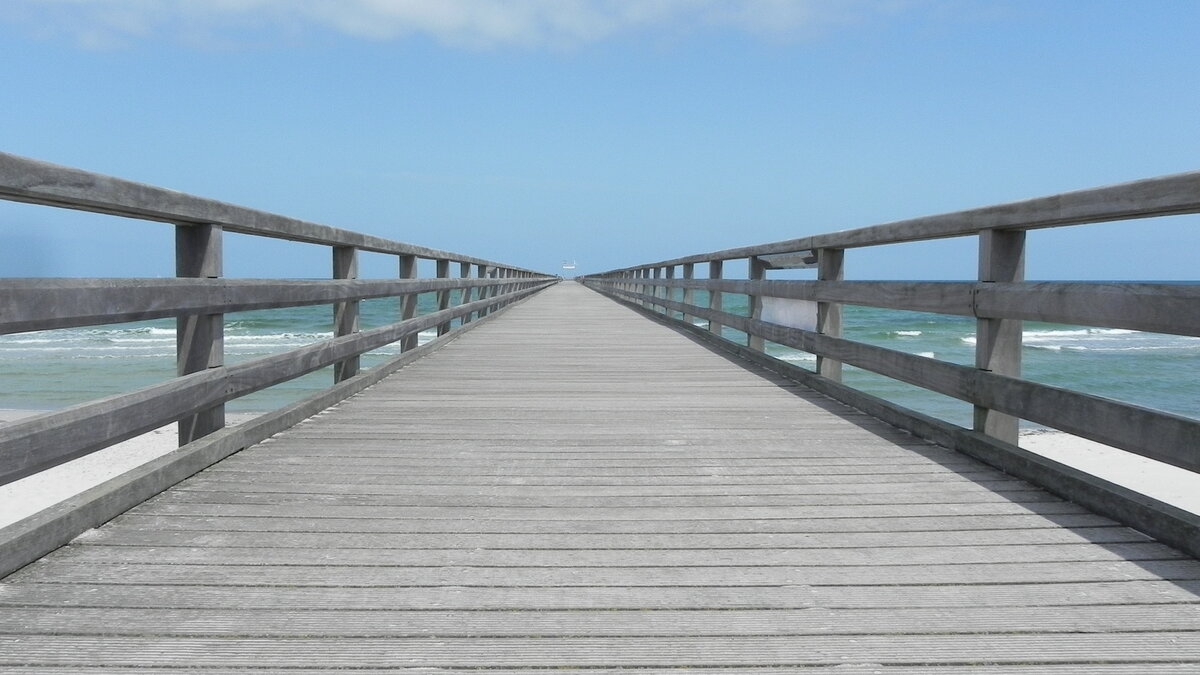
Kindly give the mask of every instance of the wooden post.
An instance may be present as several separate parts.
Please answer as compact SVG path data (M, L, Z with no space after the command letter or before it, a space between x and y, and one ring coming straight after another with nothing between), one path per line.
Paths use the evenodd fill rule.
M1023 321L1011 319L978 319L976 339L976 368L1007 376L1020 377ZM979 280L983 283L1024 281L1026 235L1024 231L984 230L980 235ZM974 410L974 429L1002 441L1014 444L1018 443L1019 419L984 407L976 406Z
M651 270L652 278L651 296L655 299L661 298L661 294L664 289L658 285L658 281L663 277L664 269L659 267L655 267ZM652 301L648 305L649 309L656 312L662 306Z
M334 333L336 337L357 333L359 329L360 302L356 300L334 303ZM355 279L358 275L358 250L352 246L336 246L332 248L333 258L333 279ZM338 383L357 375L360 367L360 356L354 356L334 364L334 384Z
M478 272L479 278L484 279L493 277L493 271L490 266L482 264L478 266ZM492 295L493 287L490 285L480 287L479 292L479 300L490 298ZM476 312L476 318L482 318L487 315L488 309L485 307Z
M418 272L417 257L413 255L399 255L399 278L404 279L416 279ZM416 315L419 293L407 293L401 297L401 320L413 319ZM418 335L414 333L401 339L401 351L407 351L418 347Z
M223 366L223 314L181 315L177 320L177 374L181 376ZM176 276L183 278L217 278L221 276L223 264L222 227L217 225L178 225L176 229ZM182 446L225 427L225 408L223 403L178 420L178 443Z
M436 274L439 279L449 279L450 260L446 259L438 259L436 262ZM450 307L451 293L449 289L437 292L437 307L439 311L445 310ZM444 335L450 331L450 322L446 322L438 325L437 330L437 335L440 336Z
M766 279L766 265L758 256L751 256L748 261L748 278L752 281L760 281ZM754 319L761 319L763 311L763 301L761 295L751 295L749 299L750 303L750 316ZM764 351L765 346L763 337L747 334L747 344L750 349L760 352Z
M471 302L472 296L472 288L462 288L459 294L460 299L459 304L461 305ZM460 279L469 279L471 274L472 264L468 262L462 262L460 265ZM468 314L460 317L460 325L469 323L472 315Z
M842 281L844 277L844 249L820 249L817 251L818 281ZM843 337L843 311L841 303L818 302L817 333L834 337ZM842 362L817 355L816 369L818 374L838 382L842 381Z
M715 260L709 262L709 280L718 280L722 278L723 270L723 260ZM721 291L710 288L709 306L710 310L717 311L722 311L722 295ZM720 337L722 334L723 325L714 320L710 320L709 325L710 332Z
M682 278L686 281L692 281L694 278L694 263L685 263L682 267ZM689 287L684 289L682 296L682 303L689 305L694 304L695 298L695 290ZM694 317L688 313L684 312L682 316L683 321L689 325L694 325Z
M674 300L675 292L675 288L666 285L663 290L663 298L670 300ZM668 266L664 268L664 278L669 280L675 278L675 266ZM665 314L670 318L675 318L677 313L672 310L664 309Z

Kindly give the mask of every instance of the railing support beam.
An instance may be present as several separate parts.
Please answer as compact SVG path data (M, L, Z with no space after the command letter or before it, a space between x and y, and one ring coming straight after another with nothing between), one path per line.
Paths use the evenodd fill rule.
M359 329L360 302L356 300L334 303L334 334L338 337L357 333ZM347 246L336 246L332 248L333 260L333 279L356 279L358 275L358 248ZM355 356L334 364L334 384L339 383L356 375L360 367L360 356Z
M722 295L721 291L709 289L709 309L715 311L723 311L722 302ZM721 279L723 274L723 260L714 260L709 262L709 274L708 276L710 280ZM709 319L709 331L719 337L722 335L722 325Z
M400 255L399 260L399 278L404 279L416 279L418 272L418 258L414 255ZM413 319L416 315L419 294L410 293L401 296L400 310L401 320ZM406 351L414 349L418 346L418 335L414 334L401 339L401 351Z
M767 267L765 263L757 256L753 256L748 259L748 280L757 281L765 280ZM763 300L761 295L749 295L750 305L750 315L752 319L761 320L763 312ZM748 334L747 339L747 345L750 349L760 352L764 351L765 347L764 339L760 336Z
M818 249L817 254L818 281L842 281L844 277L844 249ZM840 338L843 332L843 312L841 303L819 302L817 310L817 332L828 336ZM839 383L842 379L842 361L817 355L816 373Z
M181 315L177 320L177 374L181 376L223 366L223 330L224 314L219 314ZM223 262L222 227L218 225L178 225L176 229L176 276L183 278L219 278L222 274ZM220 403L178 421L178 443L182 446L225 427L225 405Z
M976 368L997 374L1019 378L1021 373L1022 321L1013 319L978 319L976 337ZM980 233L979 260L979 281L983 283L1024 281L1026 232L1011 230L985 230ZM1013 445L1018 443L1019 419L984 407L976 406L974 410L974 430Z

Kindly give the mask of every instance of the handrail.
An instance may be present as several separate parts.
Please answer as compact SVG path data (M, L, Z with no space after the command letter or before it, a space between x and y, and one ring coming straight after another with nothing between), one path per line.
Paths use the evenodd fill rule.
M974 431L1016 445L1018 419L1026 419L1194 471L1200 471L1200 421L1021 379L1022 320L1032 320L1200 336L1200 287L1145 283L1026 282L1024 278L1025 234L1027 230L1200 212L1200 171L1163 177L833 233L681 257L582 277L581 281L592 288L690 326L693 318L708 319L710 333L718 338L724 325L746 334L748 348L761 353L766 340L817 355L817 375L838 383L843 362L963 400L975 405ZM976 317L978 334L975 367L947 363L842 338L842 305L846 304ZM842 271L846 249L959 236L979 236L980 276L975 282L845 281ZM816 321L808 325L782 325L764 321L763 305L778 300L811 302ZM766 279L775 266L817 266L815 282ZM720 309L722 292L748 296L751 316L733 315ZM725 260L747 258L749 279L724 279ZM694 303L697 289L711 294L707 308ZM708 279L695 279L696 264L709 263Z
M536 274L532 271L484 259L419 246L313 223L166 189L0 152L0 199L183 225L217 225L230 232L323 245L352 247L362 251L399 255L409 255L432 260L442 259Z
M334 391L345 397L410 360L418 351L433 348L481 319L558 281L555 277L473 256L432 249L293 219L147 185L0 153L0 199L171 223L176 226L176 279L0 279L0 334L176 317L178 322L177 377L158 384L23 420L0 429L0 485L179 420L182 447L223 429L225 402L328 366L334 366ZM224 315L235 311L330 304L335 337L276 355L227 366L223 354ZM326 281L222 279L222 236L227 231L332 247L332 278ZM358 326L359 302L378 298L401 298L401 311L395 323L362 332ZM359 250L398 256L399 279L356 279ZM376 367L369 376L359 372L359 355L398 342L401 354ZM435 293L437 309L418 317L416 298L420 293ZM419 259L436 260L436 278L418 278ZM432 344L418 348L417 332L434 329L439 336ZM321 392L309 398L325 407L339 400ZM278 423L256 425L268 434L278 430ZM252 443L262 439L239 434L240 443ZM451 276L451 263L458 263L457 275ZM313 404L296 408L315 411Z
M727 249L616 269L595 276L603 276L629 271L679 266L689 264L816 251L822 249L846 249L974 235L988 230L1025 231L1038 229L1195 213L1200 212L1200 170L992 206L756 245Z

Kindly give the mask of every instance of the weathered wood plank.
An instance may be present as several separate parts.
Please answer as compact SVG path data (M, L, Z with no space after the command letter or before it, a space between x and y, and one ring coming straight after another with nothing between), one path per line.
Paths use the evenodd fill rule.
M857 636L824 636L818 648L788 636L687 637L503 638L453 638L443 637L370 639L359 638L271 640L104 636L38 636L0 637L0 654L13 645L43 664L201 667L239 665L247 668L266 661L279 666L309 666L318 663L331 667L390 667L402 658L406 667L468 667L482 665L515 667L666 666L718 667L838 664L848 662L883 664L889 663L963 666L981 661L991 663L1028 663L1034 653L1036 663L1153 662L1177 663L1184 660L1200 664L1200 640L1194 633L1165 631L1153 633L1018 635Z
M37 608L7 607L0 616L0 632L22 635L37 634L278 637L515 637L535 635L546 637L621 636L649 634L679 636L789 635L793 636L1027 633L1088 633L1186 631L1193 629L1200 618L1200 604L1164 619L1157 605L1098 606L1060 606L1049 612L1031 612L1024 608L1004 607L849 609L692 610L654 610L597 612L562 610L534 611L372 611L350 610L288 611L246 609L204 610L91 608L71 608L60 613L48 613Z

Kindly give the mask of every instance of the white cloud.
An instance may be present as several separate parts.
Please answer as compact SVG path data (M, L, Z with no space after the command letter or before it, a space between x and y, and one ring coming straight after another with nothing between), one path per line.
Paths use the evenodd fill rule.
M67 36L86 47L111 47L151 38L234 43L247 27L288 35L305 30L324 29L363 39L390 40L423 33L451 46L484 48L514 45L533 48L578 46L637 30L722 28L778 36L793 35L845 20L849 15L880 10L892 3L868 0L3 0L0 19L22 24L43 36Z

